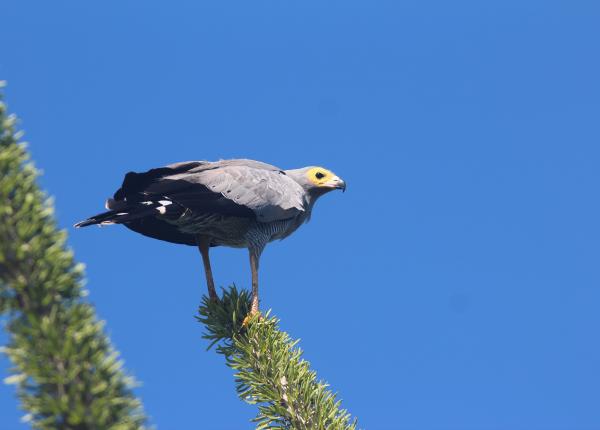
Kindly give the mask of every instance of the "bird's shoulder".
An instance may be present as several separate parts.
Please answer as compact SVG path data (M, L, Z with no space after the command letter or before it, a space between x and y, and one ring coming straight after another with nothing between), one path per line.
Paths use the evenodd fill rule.
M292 217L305 210L305 199L303 188L280 168L264 163L252 160L226 160L218 162L214 162L176 175L172 179L178 179L204 186L214 193L218 193L238 204L248 207L255 212L259 221L270 221Z

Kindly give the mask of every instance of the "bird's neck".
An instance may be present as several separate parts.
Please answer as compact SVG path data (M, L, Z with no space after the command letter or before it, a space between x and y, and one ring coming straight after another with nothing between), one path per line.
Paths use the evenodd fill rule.
M319 197L320 197L326 193L326 191L320 190L311 190L305 194L304 199L304 206L305 210L303 222L309 222L312 212L314 206Z

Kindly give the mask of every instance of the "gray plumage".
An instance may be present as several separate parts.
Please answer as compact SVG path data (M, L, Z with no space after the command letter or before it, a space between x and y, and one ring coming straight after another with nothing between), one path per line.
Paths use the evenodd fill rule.
M203 161L192 161L173 164L142 173L128 172L120 189L106 203L107 212L95 216L74 225L80 227L95 224L123 224L128 228L144 235L169 242L199 246L202 251L210 290L212 279L208 257L208 246L244 247L250 249L251 259L255 258L258 267L258 259L267 242L287 237L309 219L315 202L320 196L334 189L345 189L345 183L331 172L324 168L312 167L290 170L282 170L274 166L254 160L238 159L213 162Z

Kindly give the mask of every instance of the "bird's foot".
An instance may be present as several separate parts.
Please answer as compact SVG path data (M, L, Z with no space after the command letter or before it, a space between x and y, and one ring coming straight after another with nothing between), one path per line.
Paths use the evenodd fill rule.
M257 316L256 320L260 321L263 317L258 310L251 310L249 314L245 317L242 323L242 327L247 327L255 316Z

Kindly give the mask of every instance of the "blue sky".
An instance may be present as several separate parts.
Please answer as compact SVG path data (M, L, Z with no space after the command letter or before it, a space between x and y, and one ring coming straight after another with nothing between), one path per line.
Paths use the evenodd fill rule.
M600 52L600 7L597 2L537 1L354 1L100 2L3 0L0 15L0 79L7 80L6 98L11 110L19 115L37 165L45 172L40 183L55 197L58 221L68 232L78 260L86 263L90 298L131 373L144 383L137 391L157 428L250 429L255 410L235 398L232 373L201 338L202 328L193 318L205 284L197 250L143 238L121 227L72 231L71 224L101 210L103 200L119 186L123 173L185 160L248 157L288 168L317 164L331 168L348 182L348 192L328 195L317 204L312 221L283 242L272 244L263 255L261 270L262 308L272 308L292 336L301 338L306 357L365 429L478 429L600 429L599 262ZM249 287L249 271L246 252L221 248L212 254L217 284ZM0 386L2 430L23 430L12 387Z

